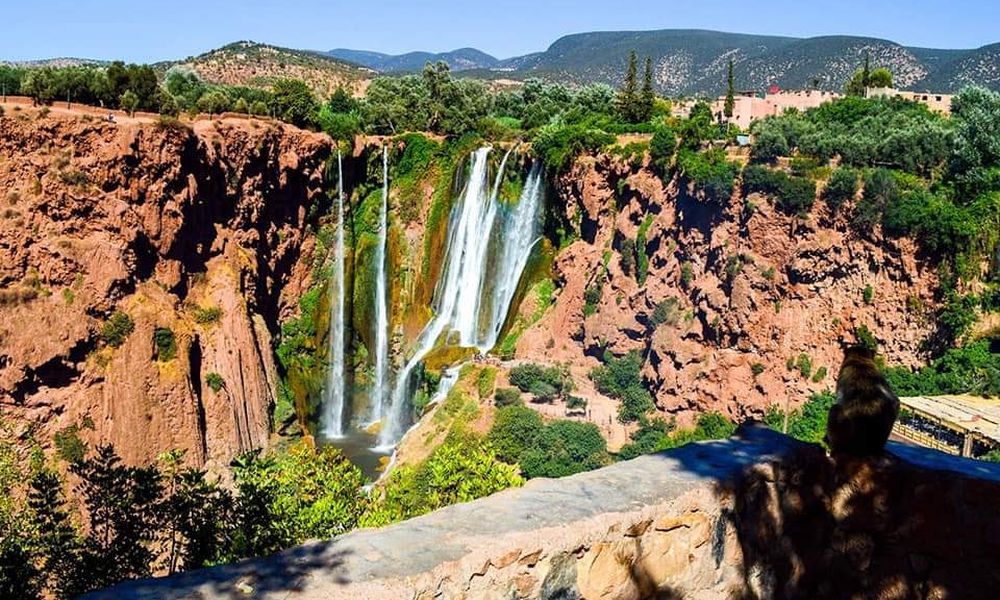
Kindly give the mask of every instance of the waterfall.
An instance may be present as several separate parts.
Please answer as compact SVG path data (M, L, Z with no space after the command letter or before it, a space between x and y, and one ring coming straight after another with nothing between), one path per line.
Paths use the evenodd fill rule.
M345 363L344 359L345 347L345 253L344 226L345 216L344 209L343 176L341 155L338 147L337 163L338 177L337 227L335 238L333 276L331 289L329 346L330 364L326 385L323 392L323 422L324 432L327 437L341 437L344 433L345 401Z
M488 184L487 160L490 148L485 146L472 153L468 179L450 218L445 263L436 292L434 316L418 337L414 353L396 378L391 405L379 437L380 446L389 447L397 442L407 426L413 372L427 354L438 344L442 334L457 335L457 346L477 348L482 353L492 348L502 327L523 269L538 238L540 208L543 188L542 170L538 164L533 165L517 205L510 209L500 202L498 196L510 150L504 157L491 190Z
M387 300L386 263L386 250L388 223L387 216L388 194L388 171L387 146L383 145L383 183L376 263L375 320L375 379L370 403L373 423L385 417L385 400L388 392L389 380L388 353L388 330L389 326Z

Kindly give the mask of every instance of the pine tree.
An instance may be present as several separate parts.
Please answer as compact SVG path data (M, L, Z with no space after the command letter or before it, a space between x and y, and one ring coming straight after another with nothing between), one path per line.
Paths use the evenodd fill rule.
M646 57L643 85L640 96L639 105L640 110L638 115L637 122L643 122L647 121L652 117L655 98L655 94L653 86L653 74L651 57Z
M67 510L61 488L61 481L56 473L46 470L41 470L32 477L28 497L28 505L31 511L33 525L36 532L42 572L47 583L46 588L56 598L72 597L84 591L86 586L85 581L88 575L78 568L80 556L80 539Z
M735 94L734 77L733 62L731 59L728 64L727 85L727 92L724 105L724 114L727 119L731 119L733 115L735 106Z
M626 122L634 122L636 114L637 96L637 58L635 50L631 50L629 56L629 61L624 83L623 87L619 91L616 101L619 118Z

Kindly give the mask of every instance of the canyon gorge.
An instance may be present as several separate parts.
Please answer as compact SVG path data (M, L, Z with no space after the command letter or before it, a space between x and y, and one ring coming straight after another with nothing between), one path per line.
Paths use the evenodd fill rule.
M528 146L509 142L441 141L431 136L357 137L350 146L289 125L232 116L167 127L163 122L116 124L28 109L0 120L0 185L7 190L0 227L0 279L5 287L0 322L0 406L21 435L49 443L68 428L89 444L112 443L129 463L148 462L167 449L183 449L192 463L222 470L237 454L299 435L333 443L350 428L361 430L370 444L391 448L456 377L463 362L494 365L503 383L511 366L527 362L565 367L592 410L572 418L608 421L616 401L601 394L586 375L606 356L640 353L642 384L655 398L656 413L686 424L705 411L717 411L735 421L762 417L769 407L795 408L813 393L830 388L842 347L862 327L878 340L887 365L920 365L922 341L932 334L937 272L910 239L859 235L820 202L804 215L787 215L762 195L738 193L720 205L646 157L613 150L583 154L564 172L545 171ZM635 427L600 422L615 447ZM121 340L109 335L118 312L131 322ZM803 354L815 368L811 378L793 367ZM549 415L560 413L559 401L538 408Z

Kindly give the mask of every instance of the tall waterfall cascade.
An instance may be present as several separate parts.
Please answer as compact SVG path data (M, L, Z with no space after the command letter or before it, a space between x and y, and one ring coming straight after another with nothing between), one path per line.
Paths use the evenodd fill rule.
M329 346L330 365L323 393L323 408L322 421L324 433L327 437L336 438L344 435L346 395L345 344L345 222L342 158L338 148L337 164L338 175L337 225L335 239L332 280L330 290L330 319Z
M376 280L374 321L375 333L375 342L374 383L370 402L372 423L385 417L386 400L389 393L388 335L389 323L387 300L388 301L386 265L386 252L388 224L388 148L385 144L382 148L383 178L382 197L376 258Z
M499 194L511 148L504 156L491 187L488 175L488 158L491 147L482 147L472 154L466 183L451 213L444 268L435 292L434 316L419 335L412 355L396 378L389 408L379 435L379 446L390 447L399 441L409 423L414 371L434 348L443 344L473 348L484 354L494 346L505 321L523 271L534 247L540 239L540 221L544 188L543 170L537 161L533 164L516 205L501 202Z

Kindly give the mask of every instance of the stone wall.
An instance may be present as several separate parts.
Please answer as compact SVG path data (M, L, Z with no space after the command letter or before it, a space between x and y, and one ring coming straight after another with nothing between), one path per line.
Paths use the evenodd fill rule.
M988 598L1000 585L1000 466L978 463L923 449L891 445L890 453L879 460L832 463L821 449L759 427L745 427L731 440L698 444L558 480L533 480L525 486L377 530L360 530L330 541L314 542L271 557L154 580L129 583L91 596L96 599L151 598L334 598L617 599L662 598Z

